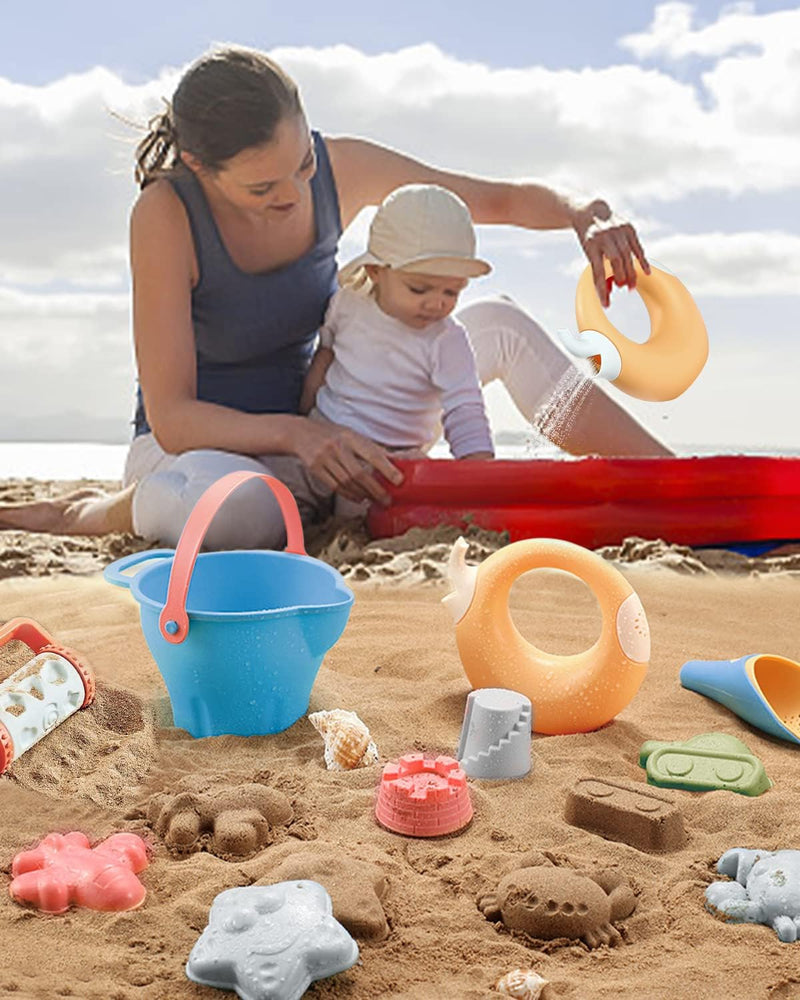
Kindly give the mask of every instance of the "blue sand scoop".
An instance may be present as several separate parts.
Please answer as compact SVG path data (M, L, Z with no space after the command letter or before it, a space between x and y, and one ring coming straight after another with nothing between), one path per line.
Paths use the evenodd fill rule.
M680 679L682 686L717 701L751 724L769 734L796 744L800 744L800 664L785 657L766 654L752 654L736 660L712 661L689 661L681 668Z

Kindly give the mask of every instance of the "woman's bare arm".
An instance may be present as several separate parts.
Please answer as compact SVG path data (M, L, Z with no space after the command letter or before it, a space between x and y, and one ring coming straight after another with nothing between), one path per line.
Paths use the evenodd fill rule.
M396 187L410 183L438 184L458 194L468 206L475 222L479 224L509 224L531 229L574 229L592 267L596 287L604 306L609 302L603 258L609 258L616 284L635 287L636 279L632 260L637 258L646 272L650 269L633 226L615 215L606 202L599 198L584 204L537 182L496 180L436 168L392 149L364 139L347 137L325 138L337 186L343 225L347 226L364 206L379 204Z
M533 183L489 179L436 168L397 151L365 139L347 137L325 138L337 184L343 226L347 226L364 206L379 204L393 189L408 183L438 184L458 194L468 206L474 222L481 224L516 224L527 228L546 229L566 228L572 224L572 213L576 206L547 187Z

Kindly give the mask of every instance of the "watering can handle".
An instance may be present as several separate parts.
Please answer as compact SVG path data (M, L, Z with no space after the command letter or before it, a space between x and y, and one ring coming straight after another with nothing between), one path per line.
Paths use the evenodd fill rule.
M186 599L196 559L212 519L226 499L242 484L253 479L261 479L269 486L279 504L286 528L287 540L285 551L305 556L303 529L298 509L291 491L279 480L269 475L246 471L236 471L221 477L206 490L196 503L183 529L174 555L165 605L159 617L159 631L166 641L175 644L182 643L188 633L188 616L186 612Z

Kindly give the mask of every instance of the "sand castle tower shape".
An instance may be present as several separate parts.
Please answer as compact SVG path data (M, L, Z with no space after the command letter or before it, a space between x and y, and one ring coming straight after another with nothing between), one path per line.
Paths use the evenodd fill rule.
M471 692L468 696L457 755L462 770L471 778L488 779L507 779L524 777L531 769L531 746L532 706L529 698L514 691L497 688L486 688Z

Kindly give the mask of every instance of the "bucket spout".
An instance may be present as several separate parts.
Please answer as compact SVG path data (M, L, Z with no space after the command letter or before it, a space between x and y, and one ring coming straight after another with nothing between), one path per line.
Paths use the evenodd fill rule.
M314 609L307 613L299 612L299 621L308 650L309 654L316 659L321 660L336 643L341 636L347 623L347 615L341 614L338 608L333 608L327 612Z

